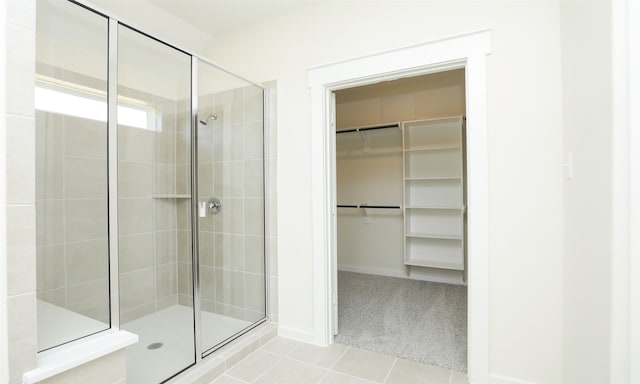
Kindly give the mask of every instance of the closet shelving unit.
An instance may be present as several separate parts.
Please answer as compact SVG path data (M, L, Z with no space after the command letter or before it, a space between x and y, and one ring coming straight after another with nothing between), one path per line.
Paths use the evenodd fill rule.
M404 168L404 209L405 265L464 271L465 267L465 184L464 154L465 122L463 116L407 122L402 123L402 129Z

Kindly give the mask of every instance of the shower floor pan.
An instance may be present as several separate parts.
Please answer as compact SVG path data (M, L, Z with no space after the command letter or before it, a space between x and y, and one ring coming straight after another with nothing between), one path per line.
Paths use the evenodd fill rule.
M127 384L158 384L194 363L194 355L193 312L191 307L175 305L122 325L121 328L139 336L139 342L127 348ZM202 347L206 349L214 346L251 325L251 322L237 319L213 313L201 311L201 323L203 331Z

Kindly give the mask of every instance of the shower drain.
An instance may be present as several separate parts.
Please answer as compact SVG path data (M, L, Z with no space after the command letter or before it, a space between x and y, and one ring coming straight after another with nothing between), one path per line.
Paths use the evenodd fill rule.
M155 343L149 344L147 347L147 349L152 350L158 349L162 347L163 345L163 343L157 342Z

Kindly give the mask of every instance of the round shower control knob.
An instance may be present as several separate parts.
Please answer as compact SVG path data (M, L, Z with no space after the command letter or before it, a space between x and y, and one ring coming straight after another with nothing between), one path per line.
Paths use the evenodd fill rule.
M216 197L212 197L208 200L209 214L218 214L221 210L222 205L220 200Z

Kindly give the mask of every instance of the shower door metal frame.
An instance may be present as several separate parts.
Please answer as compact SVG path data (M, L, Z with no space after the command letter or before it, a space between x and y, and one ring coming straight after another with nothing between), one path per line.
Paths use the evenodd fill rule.
M107 104L108 114L108 152L108 171L108 230L109 246L108 250L109 258L109 283L110 305L110 323L112 329L120 329L119 261L119 239L118 216L118 136L117 115L118 93L118 21L108 16L108 74L107 78L108 96Z
M265 86L240 76L208 60L191 54L192 59L191 78L191 105L192 109L191 122L191 192L191 209L192 243L193 251L192 272L194 288L194 322L197 335L195 339L197 355L196 363L258 326L269 320L270 307L269 294L269 248L267 244L270 233L267 225L269 212L267 198L268 184L268 169L267 165L268 153L268 123L269 119L268 106L269 92ZM231 335L219 343L202 351L201 323L201 296L199 276L199 235L198 206L198 129L199 125L198 106L198 65L200 61L215 68L261 89L263 96L262 148L263 202L263 242L264 260L265 312L264 317L238 332Z
M191 60L191 123L190 132L191 146L190 150L191 172L191 228L192 250L192 271L194 322L195 363L197 364L202 358L201 304L201 300L199 268L199 232L198 201L198 140L197 136L198 130L198 88L197 84L198 76L198 59L192 55Z
M180 371L176 375L191 367L207 356L258 326L269 320L270 307L269 296L269 249L267 245L270 235L268 224L269 211L267 199L268 185L268 123L269 119L268 106L269 93L267 88L258 82L248 79L196 54L181 48L177 45L144 32L144 28L116 16L87 0L66 0L103 16L108 19L108 94L107 98L108 118L107 126L108 134L108 199L109 212L108 216L109 246L109 286L110 328L106 332L120 329L120 317L118 227L118 145L117 141L118 69L118 27L123 26L187 55L191 58L191 117L191 149L191 184L192 280L194 324L194 345L195 363ZM241 331L234 334L215 346L205 351L202 350L201 313L201 297L199 273L199 230L197 210L198 173L197 154L198 108L197 66L200 61L261 89L263 93L263 120L262 124L263 154L262 159L263 181L263 230L265 306L264 317Z

